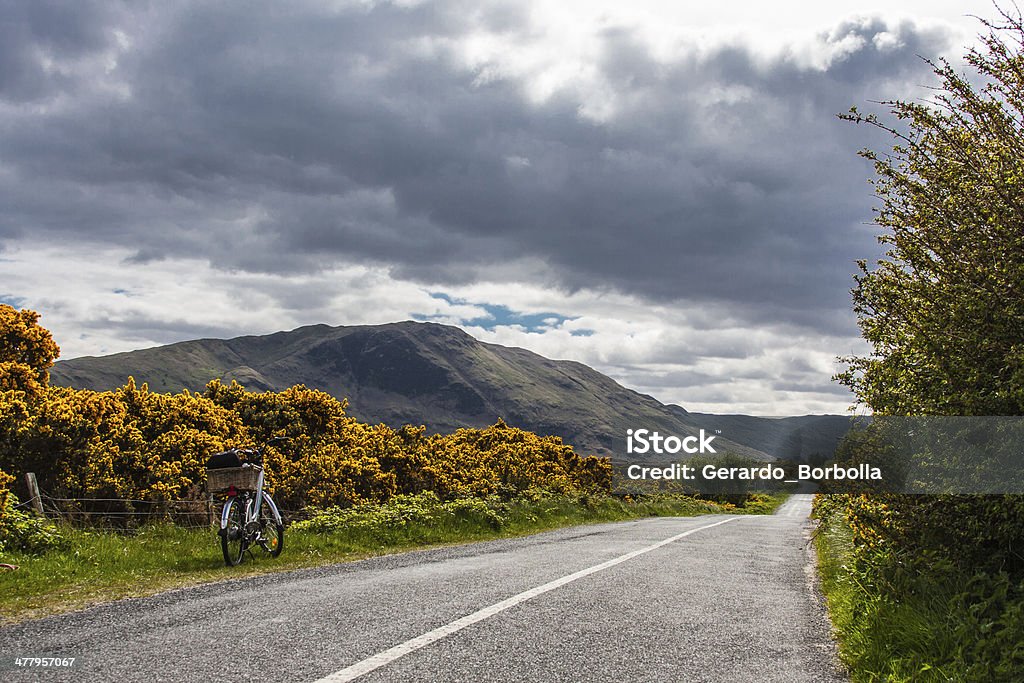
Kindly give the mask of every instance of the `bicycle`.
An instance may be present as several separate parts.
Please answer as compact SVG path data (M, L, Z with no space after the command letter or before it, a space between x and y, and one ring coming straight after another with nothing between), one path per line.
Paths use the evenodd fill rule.
M278 557L283 549L284 541L284 527L281 515L271 496L264 489L263 451L268 446L287 438L275 437L262 446L251 449L234 448L212 455L207 463L208 488L211 493L217 492L226 494L227 498L222 509L219 532L224 559L227 566L236 566L241 563L246 552L258 544L270 557Z

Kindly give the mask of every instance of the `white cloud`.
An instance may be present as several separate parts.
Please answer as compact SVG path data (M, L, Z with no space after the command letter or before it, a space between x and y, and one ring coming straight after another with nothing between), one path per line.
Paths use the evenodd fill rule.
M629 387L695 412L737 412L761 415L786 415L827 412L842 413L850 406L853 397L830 380L838 368L835 355L866 352L862 340L853 336L830 336L784 324L748 327L724 308L711 314L705 309L688 310L683 306L659 306L620 294L582 290L570 294L525 283L514 284L480 283L450 290L451 295L470 301L504 305L522 314L560 313L574 317L538 332L518 326L462 326L475 337L487 342L526 348L548 357L579 361L594 367Z

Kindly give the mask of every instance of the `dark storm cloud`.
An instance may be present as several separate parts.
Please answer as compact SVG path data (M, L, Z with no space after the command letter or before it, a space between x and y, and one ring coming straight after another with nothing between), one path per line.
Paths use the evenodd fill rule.
M40 0L21 2L14 0L0 0L0 99L9 102L32 102L52 97L61 92L74 92L77 81L66 68L77 60L102 52L115 41L111 26L118 9L116 4L82 0L71 3Z
M403 8L385 3L324 7L303 3L162 3L109 11L110 5L22 3L5 9L0 67L0 236L92 241L136 249L138 261L181 256L208 258L214 265L252 271L299 272L342 262L386 263L396 275L440 283L472 280L489 266L539 258L549 263L561 287L613 288L651 300L719 303L752 322L790 323L831 330L849 329L848 294L853 259L876 253L871 229L857 226L870 219L869 167L855 156L869 132L835 120L835 113L870 100L918 95L912 86L928 79L919 57L944 52L946 36L874 20L843 24L819 39L818 51L833 55L816 66L794 53L766 59L739 45L686 53L672 61L657 60L637 34L621 29L603 33L595 83L567 84L539 103L527 94L530 83L465 64L458 51L461 40L480 31L526 42L538 31L519 4L452 1Z

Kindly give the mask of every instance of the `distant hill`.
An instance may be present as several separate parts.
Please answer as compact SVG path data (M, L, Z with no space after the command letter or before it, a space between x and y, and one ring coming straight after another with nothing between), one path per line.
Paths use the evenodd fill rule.
M401 322L383 325L338 327L315 325L263 336L245 336L227 340L205 339L124 353L59 361L51 371L52 384L105 391L123 384L129 374L155 391L201 390L211 379L236 380L250 390L280 390L299 383L350 400L349 413L363 421L393 425L425 424L432 433L490 425L500 418L513 425L539 433L558 435L584 453L625 457L626 429L645 428L679 436L721 430L714 444L759 459L808 455L831 448L848 427L848 418L836 415L773 419L736 415L699 415L628 389L582 363L551 360L527 350L480 342L458 328L432 323Z

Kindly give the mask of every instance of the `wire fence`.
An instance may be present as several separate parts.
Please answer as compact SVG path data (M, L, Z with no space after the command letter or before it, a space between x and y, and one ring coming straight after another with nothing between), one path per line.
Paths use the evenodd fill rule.
M129 531L156 523L171 524L182 528L203 529L219 524L224 497L209 495L201 499L169 500L152 500L117 498L70 498L51 495L40 488L39 500L42 505L44 516L76 526L89 527L112 528ZM287 523L308 517L308 513L303 510L290 510L278 508ZM18 504L17 508L27 508L33 506L35 497Z
M34 497L26 501L17 504L13 506L14 509L18 509L27 508L31 506L34 503L35 499Z

